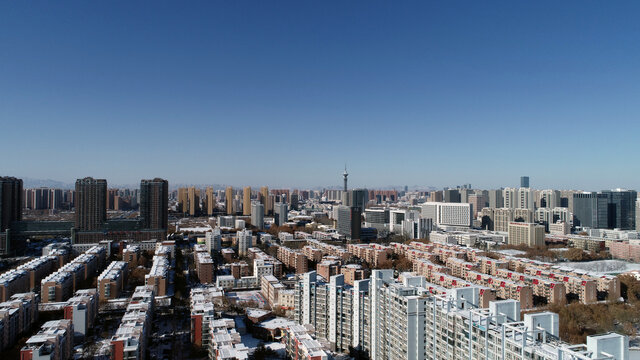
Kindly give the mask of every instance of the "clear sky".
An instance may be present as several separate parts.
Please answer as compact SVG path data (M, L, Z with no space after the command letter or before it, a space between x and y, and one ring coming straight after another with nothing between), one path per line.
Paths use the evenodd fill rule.
M617 187L640 188L639 144L640 116L640 1L442 1L277 1L178 2L152 1L3 1L0 9L0 174L71 182L83 176L105 177L110 183L133 184L142 178L163 177L174 183L292 186L340 186L342 169L347 162L352 186L418 185L449 186L467 183L483 187L516 186L520 175L530 175L532 187L600 189Z

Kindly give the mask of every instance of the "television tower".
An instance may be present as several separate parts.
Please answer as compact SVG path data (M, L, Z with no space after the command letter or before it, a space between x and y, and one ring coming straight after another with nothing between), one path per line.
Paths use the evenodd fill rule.
M346 193L347 189L347 179L349 174L347 173L346 164L345 165L345 169L343 174L344 182L344 190Z

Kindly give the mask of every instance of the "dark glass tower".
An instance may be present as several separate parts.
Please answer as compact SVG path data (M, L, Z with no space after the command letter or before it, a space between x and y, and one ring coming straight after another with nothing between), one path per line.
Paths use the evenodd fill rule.
M160 178L156 178L152 180L141 180L140 187L140 207L141 229L168 229L168 181Z

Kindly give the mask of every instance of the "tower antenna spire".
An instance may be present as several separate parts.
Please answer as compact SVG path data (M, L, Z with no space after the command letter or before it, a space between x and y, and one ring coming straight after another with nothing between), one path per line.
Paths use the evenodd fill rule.
M346 164L345 162L345 167L343 175L344 183L344 191L347 191L347 180L349 173L348 175Z

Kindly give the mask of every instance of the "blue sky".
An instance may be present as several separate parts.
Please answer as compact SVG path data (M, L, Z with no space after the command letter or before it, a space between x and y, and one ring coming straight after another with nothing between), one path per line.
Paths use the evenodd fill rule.
M17 1L0 3L0 172L4 175L71 181L84 176L104 177L111 183L137 183L139 179L160 176L177 183L289 186L340 186L342 166L347 162L353 186L418 185L447 186L469 183L486 188L517 185L520 175L529 175L533 187L600 189L617 187L640 188L638 137L640 114L640 2L566 1L527 2L323 1L137 2L126 1Z

